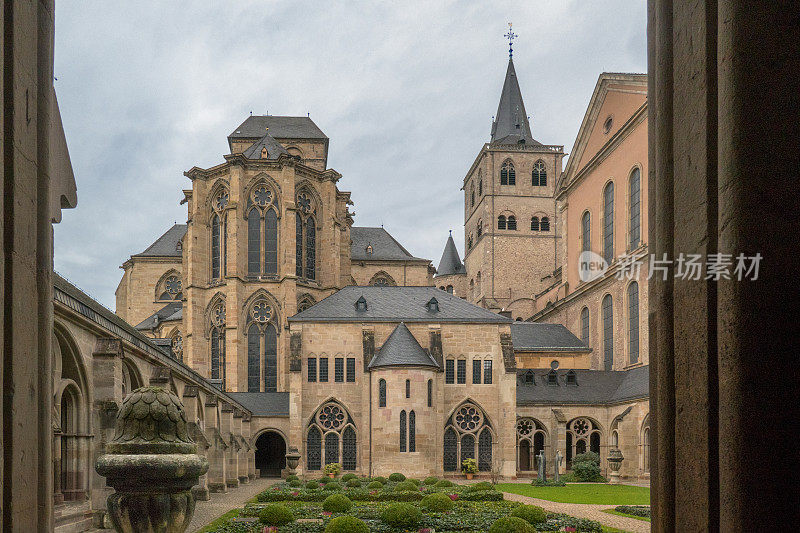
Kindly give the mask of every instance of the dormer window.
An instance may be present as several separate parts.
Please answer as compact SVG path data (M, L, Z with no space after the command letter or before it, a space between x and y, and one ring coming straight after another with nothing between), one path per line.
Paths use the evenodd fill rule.
M525 372L524 379L524 383L527 385L533 385L534 383L534 375L533 371L529 370Z
M268 155L268 152L266 147L262 147L261 153L261 157L262 159L266 159Z
M577 375L575 371L573 370L569 370L566 375L566 384L569 385L577 385Z
M373 253L373 248L371 244L372 243L368 244L365 250L367 255L372 255Z
M557 373L555 369L552 369L548 372L547 377L547 384L553 386L557 386L558 384L558 377Z
M362 296L356 301L355 307L357 312L363 312L367 311L367 303L366 299Z
M426 303L426 307L429 312L439 312L439 307L438 300L434 297L433 297Z

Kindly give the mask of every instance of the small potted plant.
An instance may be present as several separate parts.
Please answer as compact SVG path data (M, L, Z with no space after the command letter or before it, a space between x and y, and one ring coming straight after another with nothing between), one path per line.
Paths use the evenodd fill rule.
M334 478L340 473L341 469L341 465L338 463L330 463L324 466L324 473L330 478Z
M469 458L462 460L462 471L465 475L467 480L472 480L474 475L478 472L477 464L475 460L476 459Z

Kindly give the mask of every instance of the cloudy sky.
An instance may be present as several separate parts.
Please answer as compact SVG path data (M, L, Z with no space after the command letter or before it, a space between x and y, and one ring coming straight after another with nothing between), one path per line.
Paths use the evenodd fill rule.
M644 0L406 1L314 1L118 2L81 0L57 2L55 83L78 188L78 208L66 211L55 231L55 269L113 310L115 306L114 292L122 273L119 267L131 254L140 252L176 222L186 223L186 206L179 205L182 189L191 188L182 171L219 164L228 150L226 136L250 114L307 115L330 137L329 166L344 175L338 186L353 193L356 225L384 226L414 254L438 262L450 228L463 251L462 179L489 134L507 64L507 23L512 20L516 34L514 60L535 139L546 144L563 144L569 153L600 71L642 72L646 71L646 9Z

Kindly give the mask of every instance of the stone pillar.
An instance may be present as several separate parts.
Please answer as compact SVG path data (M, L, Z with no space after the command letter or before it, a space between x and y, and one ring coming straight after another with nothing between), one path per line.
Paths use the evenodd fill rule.
M561 450L564 458L559 468L560 473L566 473L567 466L566 463L566 427L567 419L561 410L557 409L553 409L552 414L550 430L550 452L548 456L548 461L555 461L555 457L558 450Z
M797 214L800 122L797 118L800 90L800 28L794 3L724 0L690 3L671 0L650 0L648 18L649 69L650 245L656 256L675 260L679 254L732 254L731 280L675 280L675 268L668 270L666 281L656 272L650 282L651 472L654 531L734 531L779 530L796 514L796 494L779 481L785 476L788 444L795 441L791 421L797 417L795 354L798 256L795 236L800 232ZM762 256L757 280L736 280L736 255Z
M210 465L208 473L208 487L210 492L227 492L226 479L226 467L225 452L228 446L225 442L220 431L220 427L218 423L220 418L217 396L210 395L206 397L205 406L205 435L210 444L208 454Z
M305 471L304 430L302 419L302 397L303 377L302 372L291 372L289 378L292 393L289 399L289 417L290 421L288 434L287 451L292 446L297 447L301 454L301 458L296 470L298 476L302 476ZM364 455L360 455L362 462ZM364 434L359 432L359 436Z
M186 414L189 435L196 444L198 449L197 454L204 456L208 461L208 452L210 444L205 434L201 422L204 418L205 413L200 411L205 408L201 403L198 386L185 385L183 395L183 401ZM192 493L196 500L202 501L206 501L210 499L210 492L208 488L208 473L203 473L198 480L198 485L192 488Z
M226 402L221 401L220 412L221 418L220 433L224 442L227 446L224 453L225 461L225 483L228 488L236 488L239 486L238 471L238 450L239 444L234 437L233 418L233 407Z
M258 476L255 468L255 454L254 443L252 444L247 454L247 474L249 479L252 480ZM243 435L247 443L251 443L252 436L251 423L252 414L244 412L242 420L243 428Z
M234 437L239 446L237 454L238 479L240 484L249 483L249 477L247 471L247 458L249 451L249 445L243 435L243 412L239 409L234 409L233 417L234 421Z

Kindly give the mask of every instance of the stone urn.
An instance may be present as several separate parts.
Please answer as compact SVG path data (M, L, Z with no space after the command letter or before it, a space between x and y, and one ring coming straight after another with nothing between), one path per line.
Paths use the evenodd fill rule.
M168 390L157 387L144 387L135 390L125 398L117 417L114 439L107 445L106 454L99 457L95 466L97 473L107 478L107 484L116 490L108 497L107 506L109 517L116 530L122 533L183 533L190 523L194 511L195 501L190 488L198 483L198 477L208 471L208 460L197 454L197 447L188 434L184 408L179 398Z
M609 483L614 484L619 483L619 472L622 462L624 458L622 452L618 448L614 448L609 451L609 454L607 460L610 472L609 479Z
M297 447L292 446L286 454L287 475L294 475L300 459L301 457Z

